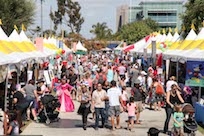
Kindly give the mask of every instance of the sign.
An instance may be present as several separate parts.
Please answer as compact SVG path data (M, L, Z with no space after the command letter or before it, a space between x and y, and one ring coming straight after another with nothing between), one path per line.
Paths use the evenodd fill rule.
M35 39L36 43L36 46L37 50L43 52L43 38L41 37L39 37Z
M27 81L31 80L33 76L33 71L27 71Z
M190 86L195 86L204 87L204 61L187 61L186 74L186 78L185 85Z
M51 80L50 75L48 70L44 70L44 74L45 80L47 85L50 85L51 84Z

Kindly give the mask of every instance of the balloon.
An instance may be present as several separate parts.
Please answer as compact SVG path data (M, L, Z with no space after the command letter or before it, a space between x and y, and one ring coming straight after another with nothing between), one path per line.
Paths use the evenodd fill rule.
M59 59L60 57L60 55L56 55L56 57L54 58Z
M65 52L65 50L62 50L62 54L66 53Z

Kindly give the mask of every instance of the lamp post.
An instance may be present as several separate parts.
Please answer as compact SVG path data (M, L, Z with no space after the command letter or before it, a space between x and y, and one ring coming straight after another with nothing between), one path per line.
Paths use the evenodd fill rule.
M153 35L152 40L152 56L151 54L152 64L154 66L156 66L156 39Z

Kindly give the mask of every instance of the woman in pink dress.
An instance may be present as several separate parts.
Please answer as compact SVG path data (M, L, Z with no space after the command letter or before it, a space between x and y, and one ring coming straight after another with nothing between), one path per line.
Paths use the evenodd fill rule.
M61 80L61 84L57 87L57 92L58 98L61 104L60 109L61 112L73 112L74 110L74 104L71 98L71 92L74 88L70 85L67 82L67 80L64 76Z

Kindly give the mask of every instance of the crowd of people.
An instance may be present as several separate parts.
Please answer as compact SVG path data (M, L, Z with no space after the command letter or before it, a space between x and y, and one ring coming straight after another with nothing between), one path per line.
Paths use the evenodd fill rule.
M99 130L99 121L101 116L101 127L103 128L110 125L112 130L119 129L121 128L120 115L123 112L127 112L127 118L128 120L127 129L133 131L134 124L142 124L140 116L145 108L149 105L149 110L160 111L163 106L166 112L166 119L164 125L164 133L168 132L168 127L171 116L176 106L176 113L174 116L180 116L183 118L180 114L179 104L187 102L188 96L192 93L188 87L180 88L174 76L170 77L170 80L165 83L164 79L161 74L157 70L158 67L154 67L150 64L148 68L145 68L131 57L127 55L117 57L111 54L100 54L94 54L77 57L73 60L71 64L56 63L53 70L56 77L53 80L52 84L48 86L45 85L45 80L42 79L38 80L36 89L34 80L30 80L23 88L19 90L16 87L13 92L13 102L17 112L9 116L9 127L5 128L6 134L20 133L18 132L23 125L22 120L24 119L30 120L32 115L34 121L38 122L38 114L43 107L42 103L40 103L40 98L47 94L54 92L61 104L58 110L61 112L72 112L76 110L82 117L83 129L87 130L87 121L89 113L92 113L92 117L95 121L95 130ZM180 128L182 127L182 123L175 119L174 122L175 130L180 132ZM75 100L80 102L80 107L75 107L74 102ZM116 124L114 123L116 118Z

